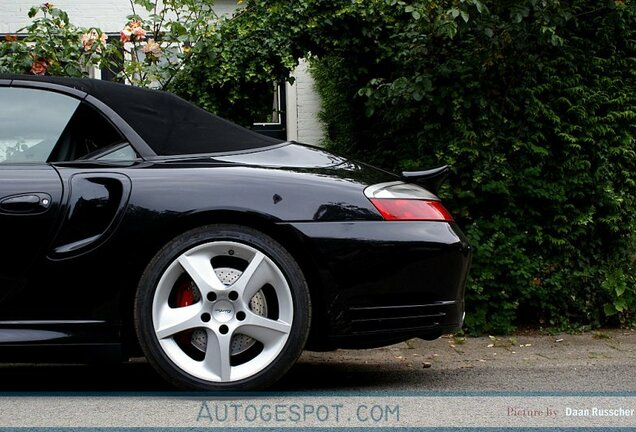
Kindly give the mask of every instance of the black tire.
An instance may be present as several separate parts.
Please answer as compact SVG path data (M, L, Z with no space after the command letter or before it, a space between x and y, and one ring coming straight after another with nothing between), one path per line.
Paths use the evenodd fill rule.
M311 307L308 287L300 267L289 253L277 241L254 229L236 225L208 225L187 232L173 239L158 252L145 269L136 292L134 315L137 336L148 361L166 380L180 388L213 391L240 391L261 389L269 386L281 378L298 359L305 345L311 320ZM213 288L219 284L212 277L208 286L201 278L197 284L191 275L203 274L196 271L186 271L189 262L204 263L209 253L211 267L218 280L221 263L214 269L211 264L223 261L223 272L239 274L226 291ZM187 324L201 319L201 328L181 330L167 337L177 326L170 327L174 313L185 311L193 313ZM190 305L179 292L181 304L174 305L174 291L184 282L194 293ZM268 278L277 282L264 284L249 300L245 300L259 283ZM246 287L237 300L231 300L237 293L231 294L234 285ZM215 255L217 250L227 250L227 255ZM256 312L253 305L256 298L260 306ZM247 351L237 354L236 346ZM255 276L250 276L252 262ZM214 354L217 347L219 353L217 361ZM236 360L239 354L248 359ZM224 358L223 352L230 363L219 360ZM278 327L272 331L270 322ZM179 350L192 358L183 357ZM269 321L258 321L261 316ZM291 316L288 306L291 298ZM200 342L205 334L205 344ZM247 337L242 331L249 331ZM174 278L174 287L170 288Z

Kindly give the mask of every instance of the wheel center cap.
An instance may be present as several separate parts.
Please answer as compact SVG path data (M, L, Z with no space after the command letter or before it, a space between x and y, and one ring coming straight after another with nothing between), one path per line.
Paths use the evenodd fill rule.
M224 300L222 300L215 303L213 307L212 314L213 318L218 322L224 323L230 321L234 316L234 309L233 305L229 302Z

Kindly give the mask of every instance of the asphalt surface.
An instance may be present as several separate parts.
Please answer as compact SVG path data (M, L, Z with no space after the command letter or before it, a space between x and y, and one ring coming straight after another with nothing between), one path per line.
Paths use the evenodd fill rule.
M375 392L414 391L474 392L491 391L530 391L563 392L593 391L636 392L636 332L632 330L607 330L598 332L574 335L520 335L509 337L454 338L449 336L430 342L415 339L389 347L370 350L342 350L324 353L306 352L288 374L271 391L371 391ZM129 363L118 365L28 365L0 364L0 392L162 392L175 390L159 377L143 359L136 359Z

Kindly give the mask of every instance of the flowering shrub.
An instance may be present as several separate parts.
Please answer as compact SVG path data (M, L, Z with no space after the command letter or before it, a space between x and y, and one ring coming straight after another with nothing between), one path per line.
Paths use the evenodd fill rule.
M34 18L32 24L17 31L26 34L24 38L19 40L15 35L6 36L0 43L0 72L9 73L20 73L40 75L59 75L77 77L84 75L88 66L102 66L107 62L104 55L106 44L106 35L97 28L85 29L77 27L71 24L67 13L50 3L45 3L37 7L32 7L29 12L29 17Z
M30 8L29 17L34 19L31 24L17 31L26 37L18 39L15 35L6 36L0 43L0 72L9 73L79 77L87 74L90 67L106 68L117 72L118 77L138 86L163 88L170 82L190 53L191 47L216 30L220 21L212 9L212 1L192 0L167 0L160 2L145 0L135 0L131 5L131 12L117 39L109 39L103 31L95 27L86 29L74 26L70 21L67 13L49 2ZM136 12L136 7L143 7L145 18Z
M132 14L127 17L129 21L120 31L119 39L110 43L110 59L116 59L122 66L119 76L128 82L141 87L165 88L170 82L190 55L190 48L202 39L214 32L220 21L212 9L213 1L191 0L166 0L159 2L148 0L134 0L131 4ZM137 8L144 9L138 13Z

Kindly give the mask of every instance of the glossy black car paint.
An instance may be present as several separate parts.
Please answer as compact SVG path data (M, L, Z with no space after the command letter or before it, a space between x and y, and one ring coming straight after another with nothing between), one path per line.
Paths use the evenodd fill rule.
M119 116L95 99L74 89L50 83L14 80L11 85L41 88L73 95L95 106L117 126L142 157L137 161L124 163L85 161L0 166L0 353L6 359L18 358L22 352L33 362L32 352L63 358L64 352L90 352L103 347L126 356L139 354L132 324L133 295L143 270L160 248L180 233L199 226L217 223L239 224L254 227L279 241L297 260L307 277L315 310L308 349L378 346L415 337L431 339L460 328L463 318L463 291L471 253L465 237L453 222L386 222L363 193L368 185L400 179L396 176L359 163L344 160L323 150L289 142L263 150L234 154L158 157ZM41 212L19 213L2 209L2 202L12 197L32 194L51 196L49 206ZM10 80L0 81L0 86L10 85Z

